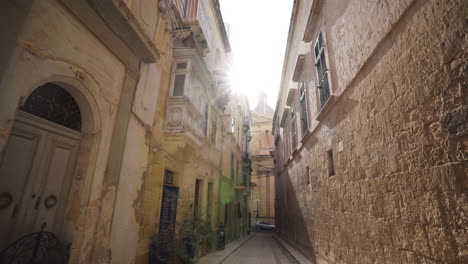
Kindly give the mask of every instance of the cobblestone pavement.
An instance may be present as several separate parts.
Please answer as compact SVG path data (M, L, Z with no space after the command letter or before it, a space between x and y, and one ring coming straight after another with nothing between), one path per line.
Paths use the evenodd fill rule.
M253 238L248 241L234 252L226 259L221 264L298 264L295 260L289 253L273 236L273 234L269 233L259 232Z

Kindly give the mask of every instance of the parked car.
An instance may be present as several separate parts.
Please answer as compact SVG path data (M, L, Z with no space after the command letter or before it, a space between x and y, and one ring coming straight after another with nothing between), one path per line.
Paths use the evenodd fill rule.
M261 221L257 221L255 224L255 229L268 230L275 230L276 226L272 224L267 222Z

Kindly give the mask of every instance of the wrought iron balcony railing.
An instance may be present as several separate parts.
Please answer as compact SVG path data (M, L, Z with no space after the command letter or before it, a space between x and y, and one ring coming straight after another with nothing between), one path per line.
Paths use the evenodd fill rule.
M222 70L215 70L213 74L213 85L217 87L226 86L230 85L229 84L228 75L226 71Z
M168 22L175 38L174 41L176 47L190 47L199 49L202 54L209 52L212 34L212 27L208 20L207 13L201 0L163 0L162 5L168 16Z

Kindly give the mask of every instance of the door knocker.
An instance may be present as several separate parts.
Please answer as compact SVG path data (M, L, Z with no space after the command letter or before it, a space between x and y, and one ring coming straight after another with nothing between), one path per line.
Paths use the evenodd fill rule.
M50 208L54 207L56 205L57 201L57 197L54 195L49 195L44 201L44 206L49 209Z
M0 195L0 209L3 209L9 207L10 204L12 203L13 199L12 195L8 192L1 192Z

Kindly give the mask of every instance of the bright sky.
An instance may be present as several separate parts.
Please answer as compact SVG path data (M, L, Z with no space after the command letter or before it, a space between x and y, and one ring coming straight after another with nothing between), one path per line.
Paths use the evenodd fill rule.
M259 91L265 91L268 95L268 104L273 108L275 108L278 91L280 84L284 55L286 44L293 0L219 0L224 21L229 25L229 36L233 54L233 65L231 71L231 83L234 91L246 94L249 99L249 103L252 108L257 104Z

